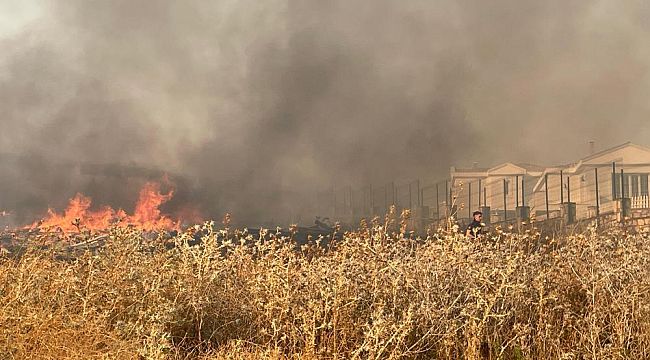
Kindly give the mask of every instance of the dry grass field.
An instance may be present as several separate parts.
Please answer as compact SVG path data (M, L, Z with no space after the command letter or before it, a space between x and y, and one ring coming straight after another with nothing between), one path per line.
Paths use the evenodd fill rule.
M409 239L398 223L372 223L325 246L314 242L299 249L288 239L275 236L273 231L256 236L207 223L201 229L193 228L170 239L148 237L134 228L111 228L104 247L68 258L57 257L57 246L29 250L19 257L5 252L0 259L0 359L482 359L561 359L650 358L650 241L643 235L589 233L541 241L533 234L495 234L478 242L453 234L438 233L421 240ZM189 246L197 231L203 236L201 245Z

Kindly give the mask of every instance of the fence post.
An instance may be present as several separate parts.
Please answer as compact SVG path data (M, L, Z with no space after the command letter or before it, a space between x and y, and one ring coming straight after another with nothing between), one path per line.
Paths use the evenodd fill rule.
M545 174L545 197L546 215L546 219L548 220L550 216L549 215L549 209L548 190L548 174Z
M449 213L451 209L451 203L449 200L451 199L451 195L449 193L449 181L447 180L445 180L445 198L447 217L449 216Z
M599 190L598 173L597 169L599 168L595 167L595 183L596 207L596 226L599 226L599 218L600 212L599 205Z
M507 183L505 177L503 180L503 191L504 209L504 221L507 221Z
M472 213L471 202L472 201L471 194L472 196L471 191L472 187L471 186L471 181L468 181L468 210L470 220L472 217Z
M352 215L354 211L353 204L353 195L352 186L349 186L349 209L350 215Z
M617 199L617 195L616 178L616 163L614 162L612 162L612 199L615 200Z
M561 169L560 172L560 204L564 204L564 174Z
M438 220L440 219L439 204L439 183L436 183L436 211Z
M516 190L516 207L519 207L519 176L517 175L515 176Z
M426 189L422 188L420 190L420 206L424 206L424 190Z
M371 216L374 215L374 191L371 183L369 186L369 200L370 214Z

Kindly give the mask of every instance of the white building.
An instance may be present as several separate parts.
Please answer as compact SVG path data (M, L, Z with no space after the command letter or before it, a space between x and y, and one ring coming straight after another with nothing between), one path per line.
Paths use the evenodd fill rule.
M472 211L484 206L490 207L492 222L516 218L515 207L520 206L530 206L530 214L541 220L561 216L563 203L575 203L576 219L585 219L593 217L598 213L602 215L616 211L616 199L623 197L631 199L632 208L650 208L649 192L650 156L650 148L628 142L596 153L570 164L550 167L545 167L529 164L506 163L487 169L472 168L466 169L451 168L450 176L451 192L455 197L453 201L458 208L458 219L469 218ZM621 184L621 169L623 173L623 181ZM596 176L598 176L598 188L596 184Z
M597 211L601 214L615 212L615 200L622 197L631 198L632 208L645 208L650 207L648 200L648 174L650 174L650 148L628 142L612 148L607 149L584 158L573 164L548 168L544 170L534 187L534 196L531 205L532 211L541 219L546 218L546 196L548 188L548 200L549 218L559 216L562 201L576 203L576 219L583 219L594 217ZM598 177L598 202L596 198L596 172ZM623 181L621 184L621 169L623 173Z
M527 206L531 203L533 196L533 189L545 169L541 166L530 164L517 164L508 162L488 169L459 169L452 166L450 174L452 193L456 198L455 202L458 207L458 218L469 218L472 212L483 206L489 206L491 213L491 221L499 221L515 217L515 207L520 206Z

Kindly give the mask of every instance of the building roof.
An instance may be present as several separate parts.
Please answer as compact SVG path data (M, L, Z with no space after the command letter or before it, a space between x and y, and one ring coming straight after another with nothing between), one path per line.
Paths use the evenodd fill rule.
M630 142L627 142L616 146L608 148L587 156L577 161L572 163L547 167L528 163L516 163L506 162L490 168L451 168L451 179L458 178L486 178L490 176L503 176L526 175L537 177L539 178L534 188L535 192L543 183L545 174L559 174L561 170L566 174L574 174L578 172L586 165L595 165L591 161L608 154L627 148L631 147L648 153L650 159L650 148Z
M479 172L486 172L490 169L488 168L459 168L453 167L452 170L459 173L462 172L472 172L470 173Z
M518 163L514 164L516 165L527 170L528 171L535 172L540 171L540 172L544 170L546 168L545 167L538 165L527 163Z
M603 156L609 154L631 147L646 152L647 152L650 157L650 148L630 142L628 142L602 150L593 154L591 154L581 159L576 163L555 166L544 169L542 175L534 187L534 191L537 191L543 184L544 179L543 175L550 174L558 174L561 170L566 174L574 174L580 172L586 163ZM593 166L595 164L589 164Z
M527 163L516 163L506 162L490 168L459 168L451 167L450 175L452 181L456 178L486 178L492 176L511 176L520 175L539 176L545 167Z
M650 154L650 148L630 142L627 142L622 144L597 152L586 157L581 159L578 163L585 163L611 153L627 148L633 148L649 154Z

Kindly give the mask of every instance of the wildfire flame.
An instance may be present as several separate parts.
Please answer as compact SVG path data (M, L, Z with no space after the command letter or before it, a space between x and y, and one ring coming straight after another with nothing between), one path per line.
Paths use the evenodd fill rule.
M156 183L147 183L140 191L139 199L136 205L134 215L126 218L126 222L131 225L139 226L146 230L161 229L178 229L180 224L161 214L159 207L164 203L170 200L173 196L173 189L167 194L160 193L160 184Z
M165 194L161 192L161 184L156 182L147 182L140 191L133 215L129 215L123 209L115 210L107 206L95 211L91 211L92 199L82 194L78 194L70 200L66 210L60 214L49 208L47 217L31 225L30 228L53 229L59 229L65 232L78 232L83 229L94 230L106 229L112 226L133 226L146 231L161 230L180 230L181 220L173 220L168 216L161 213L160 206L171 199L174 193L173 189Z

